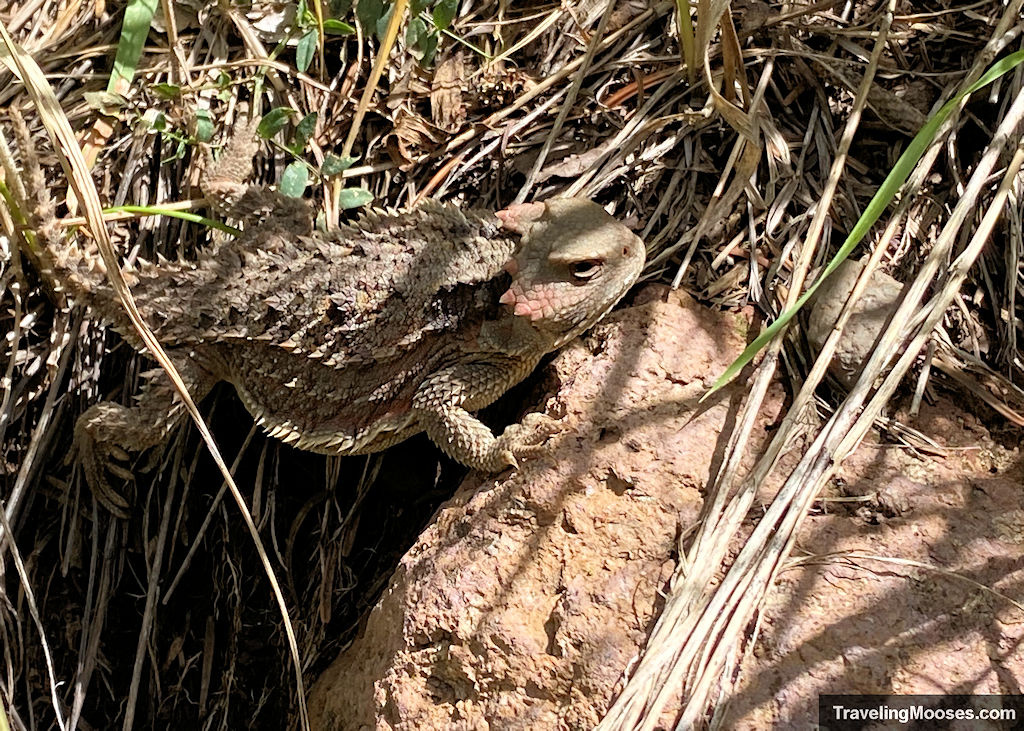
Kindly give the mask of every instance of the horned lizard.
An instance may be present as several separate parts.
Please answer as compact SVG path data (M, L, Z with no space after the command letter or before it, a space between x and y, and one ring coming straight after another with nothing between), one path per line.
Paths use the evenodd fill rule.
M530 373L545 354L559 348L598 321L637 280L645 260L644 242L595 203L577 198L514 205L496 214L428 201L406 212L367 212L356 222L327 233L316 230L309 205L268 188L245 184L259 145L249 130L230 139L217 162L208 164L201 185L212 207L245 227L239 237L209 246L196 261L142 263L124 272L141 311L198 402L218 381L229 381L259 425L271 435L303 449L339 456L377 452L423 430L449 456L477 470L500 471L537 447L545 418L533 413L496 436L470 412L486 406ZM159 443L185 412L163 374L149 380L134 408L103 401L88 409L75 424L76 449L90 487L113 514L125 515L129 503L108 486L106 472L125 473L116 461ZM38 178L35 223L45 244L42 268L65 291L111 325L137 350L144 348L107 281L97 252L62 234L36 162L26 159ZM22 155L33 157L22 125Z

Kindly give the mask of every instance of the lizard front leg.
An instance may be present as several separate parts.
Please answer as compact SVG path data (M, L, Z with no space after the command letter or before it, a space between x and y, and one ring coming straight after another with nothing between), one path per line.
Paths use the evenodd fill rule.
M518 467L517 457L533 456L541 449L538 442L552 433L558 421L539 413L528 414L521 423L509 425L500 437L495 437L489 428L469 412L468 408L483 408L532 371L534 363L515 364L467 363L445 368L433 374L422 383L414 396L412 407L417 422L437 446L452 458L472 468L488 472L498 472L509 466Z
M144 387L135 406L130 407L112 402L100 402L87 409L77 420L74 431L75 453L89 487L101 505L118 518L128 518L129 502L111 486L107 478L107 472L130 481L133 474L117 463L129 459L129 452L139 452L159 444L180 422L186 411L174 388L162 370L151 373L152 380ZM198 402L205 396L216 382L214 377L190 358L178 356L173 358L176 367L194 400Z

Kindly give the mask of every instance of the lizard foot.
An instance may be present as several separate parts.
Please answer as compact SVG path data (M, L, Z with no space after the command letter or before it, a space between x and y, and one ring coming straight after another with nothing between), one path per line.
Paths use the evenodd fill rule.
M134 481L134 474L122 464L130 459L130 454L121 445L132 447L131 440L117 439L116 427L130 421L131 409L114 403L102 402L89 408L76 422L74 433L74 457L82 467L88 486L100 504L115 517L127 519L130 505L127 499L113 488L107 478L108 473L127 482Z
M526 415L521 422L509 425L497 439L491 451L493 460L502 467L510 466L519 469L518 459L535 457L547 451L546 439L557 432L562 424L559 420L542 413L533 412Z

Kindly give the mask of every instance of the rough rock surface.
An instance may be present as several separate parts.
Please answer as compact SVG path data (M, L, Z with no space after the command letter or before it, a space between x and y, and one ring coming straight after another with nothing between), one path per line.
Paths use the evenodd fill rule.
M743 317L710 312L682 294L651 286L639 296L642 303L614 315L582 344L563 352L553 365L562 384L548 411L563 418L563 434L549 456L527 462L518 474L493 484L470 481L441 511L400 564L391 585L369 618L363 633L320 678L310 697L311 712L317 729L580 729L593 727L609 704L625 668L642 646L674 563L679 537L696 519L730 402L725 397L698 411L697 401L706 384L742 350L746 328Z
M617 693L621 678L660 609L659 595L675 561L678 538L697 518L701 489L719 452L725 407L721 401L691 420L697 383L720 371L742 346L743 320L707 312L682 296L651 288L640 295L643 303L616 314L590 339L594 353L579 348L563 353L553 364L562 382L551 411L566 411L565 435L553 458L528 462L521 474L496 484L463 486L403 560L389 589L369 618L363 633L319 680L310 698L317 729L591 729ZM978 583L1020 601L1024 593L1024 468L1018 450L1001 446L958 399L943 397L912 424L940 446L925 453L873 439L847 460L805 524L793 558L817 557L783 571L761 617L761 635L743 667L724 717L724 729L815 728L818 693L1021 693L1024 686L1024 612ZM763 418L770 422L781 399L776 393Z
M877 269L872 275L864 292L858 300L838 342L829 370L845 386L852 387L873 351L876 341L898 306L903 285L885 272ZM841 263L834 273L824 282L810 302L807 320L807 338L815 352L819 351L831 333L866 263L867 258L857 261L848 259Z

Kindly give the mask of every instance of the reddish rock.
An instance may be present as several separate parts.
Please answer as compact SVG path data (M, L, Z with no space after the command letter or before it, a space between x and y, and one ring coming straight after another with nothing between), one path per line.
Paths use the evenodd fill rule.
M610 704L656 617L682 534L697 520L702 491L722 444L729 394L704 408L695 403L705 387L739 353L744 341L744 319L707 311L680 294L653 287L552 365L561 384L546 407L563 418L563 430L548 454L496 482L469 481L439 514L402 561L388 590L369 617L362 634L317 682L310 701L316 729L509 729L591 729ZM1024 684L1024 612L978 584L1020 600L1024 577L1024 472L1018 451L1000 446L954 396L927 407L914 425L947 451L926 455L872 438L847 460L802 529L795 555L822 557L784 570L761 613L761 636L747 657L724 713L723 729L810 728L816 726L818 693L1019 693ZM773 391L761 424L773 421L782 398Z
M363 632L318 681L309 701L317 729L544 729L593 727L609 704L628 665L642 647L674 564L680 534L696 521L727 413L728 394L698 409L697 399L744 346L745 321L737 316L707 311L683 294L649 286L634 307L614 315L583 342L562 353L553 365L561 386L546 406L564 425L547 454L525 464L520 472L489 483L473 477L441 511L401 562L386 593L369 617Z

